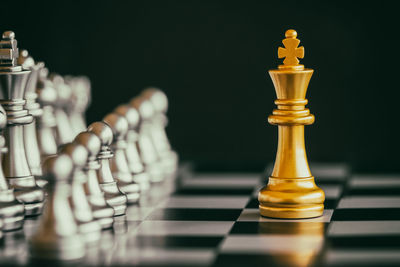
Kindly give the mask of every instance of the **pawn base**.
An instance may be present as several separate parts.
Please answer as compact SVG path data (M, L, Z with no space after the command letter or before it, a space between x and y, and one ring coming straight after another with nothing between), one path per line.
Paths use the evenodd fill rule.
M266 217L288 219L301 219L317 217L323 215L325 195L322 189L316 186L314 181L314 177L298 178L284 178L270 177L269 180L268 185L260 191L258 196L260 215Z

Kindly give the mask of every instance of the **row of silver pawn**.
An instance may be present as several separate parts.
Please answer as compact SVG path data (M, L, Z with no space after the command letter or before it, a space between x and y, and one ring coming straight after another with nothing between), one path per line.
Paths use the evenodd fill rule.
M102 230L112 228L116 217L125 214L129 204L138 204L147 194L152 185L173 180L176 174L178 162L177 154L172 150L165 132L168 103L167 97L161 90L149 87L127 104L119 106L101 121L93 123L86 128L84 113L90 101L90 84L87 79L80 77L63 77L59 75L48 75L48 71L41 62L36 63L25 50L20 52L16 62L0 65L0 79L7 79L11 73L20 76L25 75L27 79L10 84L8 89L2 83L0 103L6 107L0 109L0 127L5 136L0 135L0 151L5 154L0 171L0 231L11 231L22 228L25 216L37 216L43 212L37 232L31 238L29 244L31 256L35 258L71 260L85 256L85 244L95 244L100 238ZM0 47L9 48L14 39L13 32L4 32ZM13 112L21 102L29 115L17 117ZM22 95L21 101L15 101L15 95ZM33 117L32 121L20 119L29 116ZM15 122L14 116L18 118L20 122ZM22 169L24 175L18 176ZM10 97L5 92L12 92Z

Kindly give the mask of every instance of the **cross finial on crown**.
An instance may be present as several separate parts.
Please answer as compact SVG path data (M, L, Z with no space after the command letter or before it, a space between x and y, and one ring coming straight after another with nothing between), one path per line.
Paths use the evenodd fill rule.
M294 29L290 29L285 32L285 37L286 37L282 42L285 48L279 47L278 50L278 58L285 58L283 62L285 64L278 67L281 69L286 69L284 68L295 69L303 69L304 67L305 66L299 64L299 62L298 58L304 58L304 46L298 47L299 43L300 45L300 40L295 37L297 37L297 33Z

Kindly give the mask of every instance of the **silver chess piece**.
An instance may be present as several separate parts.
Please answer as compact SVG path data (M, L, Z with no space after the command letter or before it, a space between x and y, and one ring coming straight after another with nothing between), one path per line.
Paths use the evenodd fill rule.
M85 112L90 104L91 98L91 86L90 81L87 77L83 76L74 77L72 76L66 76L65 79L66 83L70 86L72 94L71 100L69 101L69 105L67 111L70 122L71 127L74 135L75 136L81 132L85 131L87 127L85 116Z
M74 217L69 201L71 194L71 188L70 184L72 181L73 163L70 157L66 155L59 155L46 158L42 166L43 172L43 178L48 181L47 188L48 194L46 206L38 228L36 232L29 241L29 247L32 258L48 259L53 260L75 260L84 257L85 253L85 248L84 243L79 234L79 230Z
M113 152L110 150L109 146L111 145L113 138L113 133L110 127L106 123L102 122L95 122L88 126L88 131L94 133L100 138L101 142L101 147L100 151L97 156L97 159L100 163L100 167L97 171L97 178L101 188L104 193L105 198L107 203L114 208L115 216L122 215L126 214L127 204L127 196L119 189L110 169L110 160L113 156Z
M154 112L151 118L152 129L151 134L153 142L158 154L161 159L166 170L172 175L176 173L178 166L178 156L176 152L172 149L165 130L168 122L166 114L168 107L168 101L167 97L164 92L157 88L147 88L142 92L142 96L146 99L150 101L153 107Z
M36 178L37 184L41 187L45 186L45 181L39 178L42 174L41 165L41 160L36 129L36 121L38 117L42 116L43 112L40 106L36 101L37 97L36 89L40 70L45 67L43 62L36 63L30 55L29 55L27 50L21 50L19 55L18 62L24 69L32 71L29 74L24 97L26 101L25 108L33 117L33 121L31 123L24 125L24 139L25 147L28 163L32 173Z
M77 143L69 143L62 146L59 153L67 155L70 157L74 165L72 177L71 203L73 212L78 225L79 231L87 244L99 241L101 236L101 227L100 222L94 219L91 207L86 197L84 185L87 180L86 176L82 169L86 164L88 157L88 150L84 146Z
M18 51L15 35L11 30L3 33L0 43L0 103L6 111L7 119L7 126L4 131L8 151L5 155L3 162L3 168L4 174L9 184L14 190L16 198L25 205L25 215L36 215L41 213L43 207L44 193L41 188L37 186L35 179L29 167L25 150L23 130L25 125L33 122L33 118L24 107L26 101L23 99L27 81L30 71L23 70L21 66L17 65Z
M117 184L121 191L126 194L129 204L134 204L139 202L140 193L140 189L139 184L134 181L130 171L126 157L125 151L126 147L126 143L125 139L128 131L128 121L122 116L115 113L109 113L103 120L111 129L113 132L113 141L110 147L114 154L114 155L110 160L110 167L114 178L117 182Z
M54 155L57 153L56 128L57 125L53 106L57 99L57 93L52 82L48 78L48 74L49 72L47 68L42 68L39 72L39 79L37 87L38 101L42 107L43 112L42 116L37 118L36 128L39 148L41 159L42 163L46 157Z
M151 182L154 183L162 182L168 176L165 170L161 160L158 155L153 142L151 134L152 128L151 119L154 113L154 111L151 103L143 97L139 96L134 98L130 101L129 105L138 110L140 117L140 122L138 128L138 140L137 145L139 149L140 156L143 161L146 171L149 173Z
M85 165L82 170L85 176L84 188L86 196L91 206L93 217L98 220L103 230L113 227L114 218L113 220L114 213L114 209L106 203L104 193L101 189L99 183L97 179L97 170L101 167L97 159L97 156L100 151L101 146L101 142L99 138L94 134L89 132L82 132L75 137L74 143L81 144L87 149L88 153L88 158Z
M128 131L126 137L126 144L125 153L128 165L134 181L139 184L141 193L146 193L150 188L150 175L145 169L144 165L140 157L137 145L138 143L138 130L140 119L139 113L136 109L131 106L127 105L120 105L113 111L118 114L125 117L128 123Z
M69 107L69 102L71 101L72 93L70 86L66 84L63 77L57 74L51 74L50 78L57 92L57 100L53 103L54 113L56 119L57 139L57 145L59 146L67 143L72 142L75 136L72 129L69 118L66 111Z
M14 194L14 190L9 188L6 179L5 179L1 165L0 166L0 221L2 218L3 227L3 231L13 230L21 228L23 226L24 214L24 205L16 200ZM0 104L0 132L6 125L6 115L4 110ZM1 154L7 152L7 148L5 146L5 141L4 137L0 134L0 163L2 159Z

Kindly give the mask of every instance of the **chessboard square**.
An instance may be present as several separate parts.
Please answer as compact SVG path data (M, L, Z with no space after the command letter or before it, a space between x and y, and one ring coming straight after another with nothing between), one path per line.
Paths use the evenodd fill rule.
M163 209L157 209L152 212L145 220L164 220L193 221L236 221L240 214L241 209L192 209L167 208Z
M136 206L128 206L126 213L127 222L128 221L141 221L148 217L150 213L155 209L153 208L144 207Z
M330 222L333 212L333 210L325 209L322 216L314 218L306 219L281 219L262 217L260 214L258 209L247 209L247 208L242 211L237 221L241 221L260 222L279 222L283 223L292 222Z
M290 255L284 254L262 254L240 253L220 253L217 257L213 266L217 267L218 266L243 266L260 267L287 266L288 261L287 260ZM295 266L297 265L292 265Z
M137 235L131 245L142 248L203 248L207 248L216 249L223 239L223 236L189 236L166 236L156 235L152 236L148 235Z
M245 234L270 235L320 235L324 233L327 227L328 223L316 222L236 222L230 231L230 235L234 235L238 234L241 235Z
M168 200L161 204L161 207L170 208L198 208L219 209L243 209L248 201L249 197L233 196L171 196Z
M354 188L350 188L346 191L346 195L353 196L358 196L356 195L363 196L399 196L400 194L400 187L394 186L391 186L387 187L374 187Z
M230 235L226 237L221 246L220 250L224 253L249 253L260 254L269 253L267 254L276 253L293 253L306 250L311 253L320 251L323 245L324 240L323 235L280 235L276 234L274 235Z
M229 195L240 196L238 195L245 196L249 196L254 191L253 187L249 188L228 188L230 187L222 188L215 188L209 187L211 188L203 187L184 187L177 189L177 191L172 194L178 196L187 195L199 195L216 196L223 195L227 196Z
M359 249L391 249L396 248L400 249L400 235L386 235L378 236L380 235L358 236L352 236L333 236L328 238L330 248L334 248L342 249L340 248Z
M247 204L245 208L248 209L258 209L259 207L259 202L257 197L252 197L248 203Z
M172 248L168 249L163 248L157 249L159 248L132 248L122 257L117 258L113 260L113 266L169 266L173 267L178 266L210 266L215 259L215 251L211 249Z
M336 209L332 217L332 221L381 221L390 220L394 221L396 220L400 220L400 208L362 208L360 209L353 208L349 209Z
M390 196L346 196L348 197L343 197L340 201L338 205L338 209L355 208L400 208L400 197Z
M230 230L234 222L228 222L206 221L143 221L137 229L136 234L137 235L153 236L157 235L166 236L176 236L180 235L189 236L223 236L227 234Z
M352 237L359 236L373 236L392 235L396 235L400 236L400 221L334 221L329 225L328 232L328 237L344 236L348 236Z
M351 249L346 248L344 249L338 249L328 250L325 256L325 261L327 266L400 266L400 249L367 249L369 250Z
M317 185L324 191L326 199L336 199L340 197L342 192L342 189L343 187L339 185L334 185L320 184L322 185Z
M375 188L385 187L383 188L395 187L400 188L400 175L395 176L393 175L354 175L350 180L348 186L351 188Z

